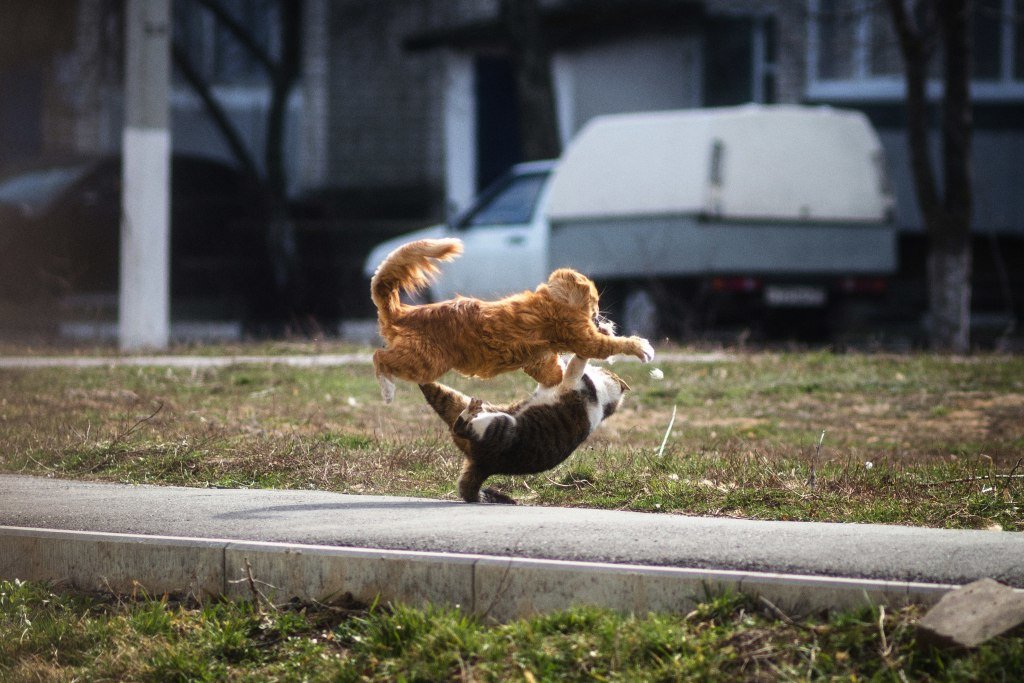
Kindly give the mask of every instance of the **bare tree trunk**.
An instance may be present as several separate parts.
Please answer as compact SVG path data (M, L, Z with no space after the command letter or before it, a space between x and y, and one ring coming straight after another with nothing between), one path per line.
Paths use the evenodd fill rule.
M933 242L929 247L927 263L929 314L928 329L931 347L935 350L962 353L969 350L970 305L971 295L971 251L969 242L960 250L936 248Z
M281 58L270 73L271 87L271 98L268 116L267 137L265 147L265 155L268 183L275 194L281 198L287 195L287 174L285 169L284 136L288 101L298 79L300 71L300 43L303 3L299 0L290 0L280 4L280 20Z
M538 0L501 0L501 16L510 38L517 81L523 152L527 160L545 159L558 157L561 152L549 55L545 44Z
M972 0L917 0L909 13L904 0L886 0L905 62L907 133L916 193L927 236L928 336L932 349L961 353L969 350L972 253L970 230L972 203L970 155L972 122L969 88L971 53L969 21ZM942 153L943 193L939 193L929 154L927 84L928 64L934 51L935 19L944 46L942 120Z
M281 53L277 60L255 38L248 27L238 22L218 0L193 0L210 13L261 65L270 84L271 94L267 117L266 138L263 151L264 173L260 174L254 159L237 129L213 94L210 85L192 64L188 54L181 45L175 43L173 52L175 64L190 85L203 101L209 114L238 161L266 190L270 203L265 239L273 276L277 308L270 313L273 317L282 319L292 316L301 305L301 288L294 223L288 205L284 144L288 100L300 76L301 64L301 25L304 3L300 0L282 0L278 3Z
M945 88L942 117L942 132L944 175L944 207L945 219L929 226L930 249L929 274L931 280L932 346L938 349L962 353L969 350L972 255L970 229L972 206L972 176L970 159L972 126L972 111L969 92L971 54L970 23L971 0L943 0L935 4L945 48L943 75Z
M270 72L271 96L267 121L267 135L264 148L267 182L272 198L268 243L278 296L284 307L283 316L292 317L302 306L303 289L295 225L288 203L284 145L288 101L300 74L300 44L303 3L299 0L287 0L279 4L281 55Z

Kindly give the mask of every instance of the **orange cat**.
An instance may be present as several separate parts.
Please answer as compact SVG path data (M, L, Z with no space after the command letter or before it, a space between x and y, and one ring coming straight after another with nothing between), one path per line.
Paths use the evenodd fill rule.
M553 271L545 285L492 302L463 297L426 305L407 305L400 302L400 291L412 292L424 287L438 270L437 262L451 260L462 253L462 243L457 238L413 241L394 250L379 267L371 280L371 297L378 310L379 328L387 347L374 352L373 362L385 403L394 399L393 376L419 384L432 382L451 369L468 376L487 378L520 368L545 387L557 386L562 380L562 369L558 361L558 353L573 353L580 357L601 359L620 354L634 355L647 363L655 354L647 339L614 337L598 329L598 293L591 279L567 267Z

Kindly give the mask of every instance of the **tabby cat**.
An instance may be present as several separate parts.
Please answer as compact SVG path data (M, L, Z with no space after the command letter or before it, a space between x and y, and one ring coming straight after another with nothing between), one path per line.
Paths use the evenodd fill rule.
M465 455L458 486L461 497L467 502L516 503L512 498L490 487L480 491L486 478L494 474L533 474L553 468L562 462L609 416L620 406L629 385L607 369L588 365L587 359L573 356L564 370L561 383L552 387L540 386L529 399L507 407L499 407L465 395L442 384L434 383L419 385L428 403L449 427L455 444Z

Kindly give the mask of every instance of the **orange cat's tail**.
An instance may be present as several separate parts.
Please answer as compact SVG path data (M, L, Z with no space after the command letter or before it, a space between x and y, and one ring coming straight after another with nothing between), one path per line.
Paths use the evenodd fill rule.
M453 237L445 239L424 239L405 244L391 252L377 269L371 281L371 297L378 310L378 315L382 322L388 321L397 315L401 307L400 292L413 293L426 286L433 275L438 272L437 261L451 261L463 252L462 241Z

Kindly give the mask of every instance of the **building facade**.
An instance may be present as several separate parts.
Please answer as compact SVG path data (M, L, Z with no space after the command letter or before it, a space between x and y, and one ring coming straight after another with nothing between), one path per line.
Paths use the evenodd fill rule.
M466 206L475 193L522 156L511 49L501 21L499 0L305 0L301 26L302 76L289 101L285 128L289 193L296 198L316 192L335 199L334 217L393 214L425 224ZM897 200L896 218L912 256L922 229L910 172L903 109L904 90L900 55L883 3L856 0L539 0L544 41L549 52L559 137L564 145L592 117L606 113L776 102L848 107L865 111L881 135ZM53 4L44 22L67 27L46 50L22 48L33 59L0 61L0 83L21 99L0 108L5 131L26 127L27 134L0 136L0 155L6 157L56 151L95 152L115 150L120 144L122 96L121 0L82 0ZM974 0L974 227L980 239L981 270L1002 281L1003 296L1019 309L1024 295L1017 272L1024 239L1024 194L1017 190L1024 166L1024 5L1018 0ZM175 0L173 28L255 158L261 163L271 89L257 62L198 0ZM233 158L197 93L178 75L171 100L174 150ZM221 6L272 55L279 51L277 3L267 0L221 0ZM934 79L930 94L940 96L939 78ZM41 3L15 2L27 10Z

